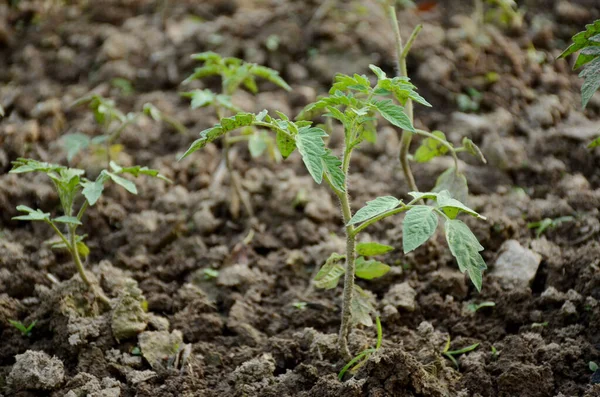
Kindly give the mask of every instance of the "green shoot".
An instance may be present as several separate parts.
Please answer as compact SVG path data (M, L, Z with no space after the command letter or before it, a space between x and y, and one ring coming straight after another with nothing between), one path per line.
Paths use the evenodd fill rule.
M597 363L593 361L590 361L588 364L590 371L594 372L598 371L599 367Z
M480 309L486 307L495 307L495 302L487 301L486 302L478 303L480 304L472 303L468 304L467 309L472 312L474 313L478 311Z
M459 364L456 358L461 355L472 351L476 349L481 343L477 343L458 350L450 351L451 341L450 337L448 337L447 342L442 353L443 355L451 361L457 370L459 369Z
M307 302L299 302L301 301L292 303L292 306L297 309L300 310L305 310L307 306Z
M122 95L127 96L132 95L135 91L135 90L132 84L128 79L122 78L116 77L118 78L113 78L111 81L111 85L121 91Z
M103 134L94 138L90 138L83 134L78 133L63 135L63 141L66 149L69 162L81 151L91 147L95 149L94 153L100 157L104 157L106 162L106 168L109 168L109 162L115 160L119 152L122 151L122 146L116 143L123 131L137 119L138 115L133 113L124 114L117 108L114 100L105 98L98 94L90 94L75 101L71 106L87 105L93 113L95 120L102 130Z
M377 340L375 348L369 348L364 350L358 354L344 366L338 375L338 379L341 381L348 370L352 373L356 372L360 367L366 363L371 355L377 351L381 347L382 341L382 328L380 319L377 315L376 320Z
M219 124L201 132L200 136L180 158L185 157L233 131L251 126L269 129L275 133L277 146L283 158L289 157L294 151L298 151L309 173L317 184L326 183L339 200L346 237L345 254L333 253L315 276L314 284L317 288L334 289L343 277L342 317L338 341L341 354L349 361L352 356L348 350L347 339L352 326L358 324L373 326L372 314L376 314L370 294L355 284L355 277L370 280L384 276L390 269L388 265L371 258L389 252L392 247L376 243L358 243L359 233L380 220L406 212L403 228L403 245L405 254L424 244L434 234L441 218L451 253L457 259L460 270L468 275L478 291L482 286L482 273L486 265L480 253L483 248L465 223L456 218L463 213L481 219L486 219L464 204L462 199L451 193L450 188L465 196L466 180L457 170L456 151L466 151L477 154L477 150L470 140L463 140L463 147L457 149L439 135L415 129L404 108L409 99L427 105L427 101L416 92L416 87L406 78L398 77L390 79L378 66L371 65L371 69L378 78L374 86L365 75L337 75L329 94L306 107L295 122L279 112L277 118L271 117L266 110L258 114L244 113L221 119ZM412 200L406 202L391 196L378 197L366 203L364 207L353 213L348 192L348 178L353 150L365 142L371 142L376 135L377 115L403 130L423 135L431 140L424 152L425 158L447 150L455 159L455 165L440 177L435 192L423 193L411 192ZM344 128L344 142L341 159L325 143L327 132L304 120L323 113L327 117L337 120ZM429 204L420 204L427 199Z
M492 359L496 360L499 357L500 353L492 344L491 349L491 351Z
M219 275L219 271L215 269L209 268L205 268L207 269L203 269L203 271L204 277L203 275L204 280L209 280L216 279Z
M553 219L549 218L545 218L540 221L527 223L527 227L530 229L535 229L536 238L539 238L545 231L549 229L553 229L559 226L563 223L572 221L574 218L571 216L564 216Z
M28 325L30 326L25 326L24 324L19 321L9 319L8 321L10 324L21 332L23 336L30 337L33 329L37 323L37 320L35 320Z
M69 252L81 278L100 301L109 304L109 300L97 285L90 280L86 272L81 257L87 257L90 251L84 242L85 235L77 235L77 228L82 225L83 216L89 207L95 205L103 193L106 183L111 182L119 185L132 194L137 194L137 189L135 183L123 177L124 174L129 174L135 177L145 175L169 181L156 170L138 166L130 167L121 167L110 161L110 170L102 170L94 182L85 178L83 170L38 161L30 159L19 158L12 163L13 167L10 172L17 174L33 172L40 172L46 174L52 181L59 198L63 215L56 217L39 209L35 209L22 205L17 206L17 210L25 213L12 219L36 222L43 222L52 228L60 240L51 247L58 249L65 249ZM84 200L79 200L82 195Z
M548 326L549 324L548 320L543 322L536 322L532 323L531 327L534 328L543 328Z
M231 97L239 88L244 88L254 94L258 93L257 78L268 81L290 92L291 88L280 76L278 72L272 69L251 63L247 63L240 59L231 57L222 57L212 51L191 55L192 59L202 62L202 66L197 68L182 84L187 84L193 81L213 76L219 76L221 80L221 93L215 93L208 89L185 92L180 95L191 99L192 110L201 107L212 106L219 120L224 117L226 111L236 113L242 111L232 104ZM276 149L277 145L274 139L262 129L247 127L241 135L223 138L223 159L222 166L225 166L230 177L232 190L235 195L231 203L232 214L237 217L239 211L237 203L242 202L247 213L251 217L255 216L250 202L244 195L239 175L232 167L229 150L231 145L238 142L247 142L251 157L257 157L267 152L273 160L279 161L280 157ZM213 186L221 182L217 179L213 182Z

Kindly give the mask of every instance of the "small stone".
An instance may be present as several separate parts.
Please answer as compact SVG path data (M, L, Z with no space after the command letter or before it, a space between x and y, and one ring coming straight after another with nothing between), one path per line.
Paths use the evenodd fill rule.
M557 303L562 302L566 300L566 297L564 293L558 291L555 287L551 286L544 291L541 295L542 302L547 303Z
M153 371L149 370L140 371L138 370L132 370L127 373L126 378L128 383L132 385L135 385L139 383L144 382L157 376L157 373Z
M582 295L580 294L576 291L572 289L569 289L567 292L566 297L569 301L578 303L582 301L583 299Z
M261 356L245 362L238 366L231 375L232 380L235 384L235 389L244 392L251 392L253 394L272 383L274 376L273 374L276 368L274 358L269 352Z
M16 390L54 390L62 384L65 375L63 363L57 357L51 357L44 352L29 350L22 354L16 355L16 362L12 368L8 376L7 381L8 386Z
M215 217L208 206L203 206L203 208L193 214L192 219L195 226L200 233L204 235L210 234L216 230L220 226L221 222Z
M111 319L111 327L113 335L117 341L133 337L146 329L148 321L148 316L141 305L144 300L142 292L136 285L132 283L125 290L119 299L113 311Z
M154 370L159 370L166 369L169 361L174 359L175 355L178 353L179 347L183 345L183 338L181 332L176 330L171 333L164 331L150 331L142 332L138 337L139 345L143 356Z
M416 299L417 292L406 282L403 283L394 285L388 291L385 295L383 299L382 303L386 304L390 304L394 307L403 309L411 312L415 310L416 306Z
M536 274L542 258L539 254L521 246L519 242L515 240L507 240L501 245L499 255L490 274L498 279L501 285L506 288L519 287L529 287Z
M226 267L220 271L217 280L217 284L223 286L228 286L228 287L240 285L251 285L256 283L258 279L258 275L251 269L245 264L237 264L235 265Z
M150 313L148 317L148 323L154 330L161 331L168 331L170 326L169 321L167 318L159 316L153 313Z
M560 313L565 317L577 316L577 311L576 307L573 302L569 301L566 301L563 305L560 310Z

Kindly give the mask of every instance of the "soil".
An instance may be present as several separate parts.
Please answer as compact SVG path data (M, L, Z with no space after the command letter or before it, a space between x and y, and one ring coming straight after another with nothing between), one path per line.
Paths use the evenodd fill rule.
M395 267L382 280L358 283L376 295L383 326L383 347L362 366L339 382L337 374L345 363L334 348L339 319L341 289L322 291L309 288L312 273L333 252L343 248L342 228L335 200L324 187L313 184L296 153L282 164L251 158L243 146L236 147L234 164L257 212L254 220L231 215L229 182L209 188L221 156L214 144L182 161L175 161L201 131L216 122L210 109L190 110L179 83L195 68L189 54L210 50L276 68L295 90L289 94L263 83L263 94L238 94L234 101L249 112L265 108L293 114L326 90L336 72L368 74L368 63L378 64L391 75L394 68L394 44L389 27L375 2L338 2L329 10L316 0L95 1L61 3L23 0L0 5L0 102L6 110L0 132L0 396L415 396L540 397L600 396L600 374L589 371L589 361L600 362L600 152L584 146L599 131L600 95L582 112L578 93L581 82L566 60L555 60L575 32L600 16L597 0L527 0L524 27L511 30L490 25L482 32L473 29L471 2L448 0L425 12L400 12L401 32L406 38L417 22L425 24L408 61L409 73L432 108L416 107L416 126L443 130L455 143L466 135L482 148L489 164L461 155L461 165L470 183L470 204L488 220L468 222L485 248L483 254L490 268L479 294L458 270L441 234L406 257L401 254L401 221L395 217L373 227L363 237L398 247L383 259ZM114 313L94 303L65 252L51 250L46 242L53 236L45 226L11 220L20 204L56 213L59 200L44 175L9 175L10 161L25 156L67 165L59 136L73 132L100 134L89 112L68 105L91 90L113 97L124 110L137 111L148 101L189 127L187 135L143 117L123 134L120 162L155 167L175 183L140 179L137 197L114 187L89 211L83 228L91 251L87 264L107 294L120 303L133 302L143 293L145 333L117 340L113 335ZM406 196L408 190L399 167L397 131L383 125L377 144L364 146L353 159L350 189L355 210L377 195ZM539 259L529 280L514 284L495 271L510 239ZM430 189L448 161L441 159L413 168L420 189ZM356 353L375 343L375 329L359 327L351 335L351 350ZM563 216L574 217L537 237L526 223ZM56 372L39 387L25 376L28 361ZM477 349L458 357L458 369L441 354L448 339L453 351L479 342ZM462 112L457 97L474 89L480 93L471 112ZM8 323L9 319L36 324L28 338ZM94 160L80 156L74 163L94 173ZM112 84L115 78L129 79L133 93ZM472 313L466 306L487 301L496 303ZM219 270L217 279L205 278L205 269ZM196 87L218 88L217 80ZM151 345L158 349L156 357L147 355Z

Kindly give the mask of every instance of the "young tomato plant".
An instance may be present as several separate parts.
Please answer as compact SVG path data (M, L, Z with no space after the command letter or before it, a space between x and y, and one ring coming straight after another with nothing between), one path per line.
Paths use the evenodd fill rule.
M185 92L181 94L191 99L192 110L201 107L212 106L219 120L224 117L226 112L238 113L242 111L232 104L231 98L234 93L242 87L254 94L258 92L257 78L262 78L288 91L292 88L280 77L278 72L272 69L251 63L247 63L240 59L231 57L222 57L212 51L192 55L192 59L203 62L202 66L196 69L182 84L187 84L195 80L218 75L221 79L221 93L215 93L208 89ZM262 129L246 128L241 135L223 138L223 160L220 167L225 167L230 177L232 189L235 195L235 199L232 203L232 213L237 217L237 202L242 202L248 215L252 217L254 213L250 202L244 196L239 175L232 167L229 150L232 144L243 141L247 142L252 157L257 157L266 152L270 154L272 158L279 160L275 142L271 136ZM219 178L215 178L213 186L219 183ZM220 175L220 171L215 174Z
M342 276L344 281L341 323L338 341L341 354L347 359L351 357L348 347L348 335L353 324L363 324L370 327L373 323L371 315L375 312L368 292L355 285L355 277L369 280L383 276L389 271L389 266L373 259L368 258L389 252L393 247L373 242L357 243L359 233L376 222L399 213L406 212L403 228L403 247L406 254L427 241L435 233L440 217L443 221L451 252L457 259L461 271L468 274L479 291L482 283L482 271L487 267L479 252L483 249L466 224L455 218L463 212L476 217L484 218L450 195L448 190L427 193L411 192L412 200L407 203L392 196L377 197L353 214L348 191L348 177L353 150L365 141L372 141L376 134L376 115L380 115L394 125L411 132L424 134L435 142L443 142L442 146L455 155L456 149L451 144L428 132L416 130L402 106L409 98L420 103L428 104L415 90L414 86L405 78L388 79L381 69L372 65L372 69L378 78L374 87L366 76L337 75L329 95L306 107L299 118L305 118L320 113L339 121L344 126L344 144L340 159L325 144L326 131L305 120L293 121L279 112L279 118L270 117L265 110L259 114L239 113L232 117L221 119L220 123L202 132L199 139L194 142L182 158L189 155L215 140L232 131L249 126L268 128L276 133L276 143L283 157L287 158L293 151L298 150L309 173L318 185L325 181L340 201L341 212L346 234L346 250L344 254L333 253L319 271L314 280L316 286L328 289L336 287ZM429 200L429 204L421 204L425 200ZM395 103L390 96L401 104Z
M600 20L597 20L591 24L586 25L586 30L578 33L572 37L573 42L558 58L564 58L580 50L580 52L573 66L573 70L584 67L583 71L578 75L585 80L581 88L582 103L582 107L585 108L594 94L600 87ZM588 144L588 148L594 148L600 146L600 136Z
M123 146L117 143L122 132L137 119L138 115L134 113L125 114L117 108L114 100L105 98L98 94L92 94L83 97L75 101L71 106L75 106L87 104L89 108L93 113L95 120L102 130L102 134L93 138L81 133L66 134L62 137L65 148L67 152L67 158L70 163L81 151L91 149L93 154L99 158L104 159L107 169L111 160L116 160L116 156L123 150Z
M62 216L54 217L49 213L22 205L17 206L17 210L25 214L12 219L36 222L43 222L52 228L60 240L51 246L56 249L66 249L69 253L81 278L100 301L109 305L110 301L97 285L91 281L85 270L82 258L88 257L89 249L83 241L86 235L78 235L77 230L82 224L83 216L88 208L96 204L103 192L106 182L112 182L119 185L132 194L137 194L137 189L135 183L123 177L124 174L129 174L134 176L145 175L162 179L168 181L168 179L161 175L158 171L139 166L129 167L121 167L110 161L110 170L103 170L93 182L84 177L84 170L21 158L12 163L13 167L10 173L21 174L19 173L40 172L45 173L52 181L60 201L62 212ZM79 195L83 196L83 201L80 200Z

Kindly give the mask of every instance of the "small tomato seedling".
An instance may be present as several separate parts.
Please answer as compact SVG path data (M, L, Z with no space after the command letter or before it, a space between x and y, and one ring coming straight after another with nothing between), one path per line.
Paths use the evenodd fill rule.
M22 205L17 206L17 210L25 214L17 216L12 219L36 222L44 222L53 229L60 241L51 247L57 249L66 249L70 254L77 270L82 280L94 293L97 298L108 305L111 301L106 297L99 287L88 278L81 257L88 257L89 249L83 241L86 236L77 234L78 227L83 225L82 218L88 208L96 204L103 192L107 181L119 185L132 194L137 194L137 189L135 183L123 177L124 174L129 174L135 177L145 175L169 181L156 170L138 166L128 167L121 167L111 161L110 166L111 170L102 170L94 182L84 177L84 170L22 158L12 162L13 166L10 172L16 174L35 172L41 172L47 175L52 181L59 198L63 215L56 217L39 209L35 209ZM84 201L77 203L82 195Z
M280 76L278 72L272 69L231 57L222 57L212 51L191 55L192 59L203 62L202 66L197 68L182 84L187 84L193 81L213 76L219 76L221 80L221 93L215 93L208 89L184 92L180 95L191 99L191 109L202 107L212 106L219 120L225 116L225 111L236 113L242 111L231 103L231 96L242 87L254 94L259 91L256 79L260 78L268 81L290 92L291 88ZM232 167L229 150L232 144L243 141L247 142L251 157L257 157L266 152L274 159L280 160L274 139L262 129L246 128L237 136L223 138L223 160L221 164L225 166L230 177L232 188L237 200L242 202L248 215L252 217L254 213L250 202L245 197L243 193L239 175ZM232 212L236 217L238 212L237 205L232 202Z
M337 75L329 95L307 106L295 122L279 112L279 118L271 117L266 110L258 114L239 113L232 117L222 118L219 124L201 132L200 136L180 158L185 157L232 131L249 126L261 127L275 131L277 146L283 158L287 158L297 149L309 173L317 184L325 182L339 199L346 236L346 254L333 253L319 271L314 280L315 286L327 289L335 288L343 275L344 282L341 323L338 341L340 351L346 359L351 360L347 342L352 324L374 325L371 316L375 311L370 293L355 285L355 277L369 280L383 276L390 270L389 266L370 257L388 253L392 247L377 243L358 243L357 239L360 232L378 221L406 211L403 227L403 246L405 254L418 248L435 233L440 219L442 219L451 253L456 257L461 271L467 273L478 290L482 287L482 272L487 267L480 253L484 249L465 223L456 218L459 214L465 213L478 218L484 218L457 199L442 185L439 192L411 192L412 200L407 203L392 196L383 196L367 202L366 206L353 213L348 192L348 178L352 153L363 141L370 141L376 134L376 116L379 115L394 125L407 131L417 132L402 105L410 98L420 103L427 103L406 78L389 79L380 68L370 65L378 79L374 86L366 76ZM326 132L305 119L321 113L340 122L344 128L344 143L341 159L325 144ZM437 142L441 139L433 134L423 131L426 136ZM453 146L444 141L443 146L455 154ZM454 167L448 177L454 181L457 174ZM428 199L430 204L420 204Z

